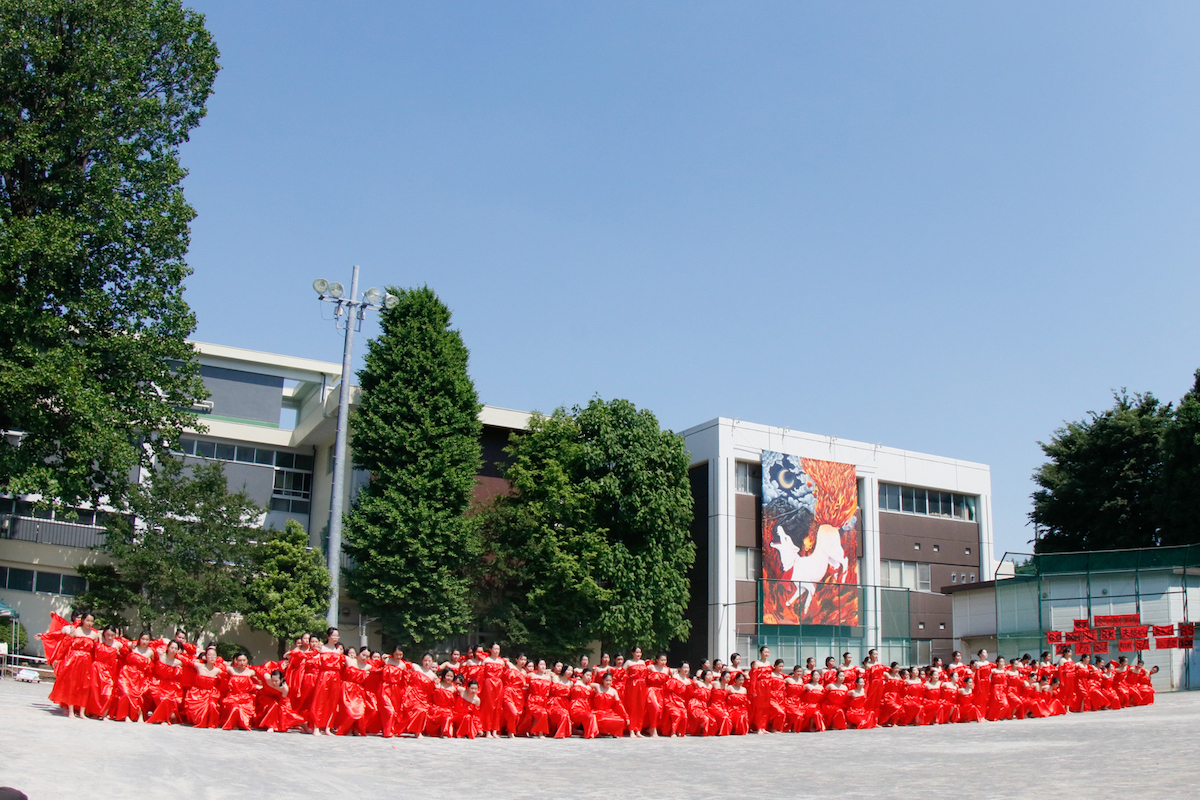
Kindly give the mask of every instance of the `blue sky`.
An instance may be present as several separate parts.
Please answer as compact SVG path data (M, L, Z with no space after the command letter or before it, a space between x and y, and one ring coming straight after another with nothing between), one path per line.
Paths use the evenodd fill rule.
M1030 476L1042 459L1038 443L1064 422L1106 407L1121 386L1177 400L1200 365L1200 192L1200 5L1184 3L488 3L197 2L222 51L222 68L206 119L183 150L187 196L196 209L187 297L199 316L198 340L338 361L341 342L309 286L316 276L348 282L351 264L362 265L364 285L432 286L452 310L472 354L471 370L483 403L544 411L601 397L627 397L676 431L721 415L991 464L998 552L1027 549Z

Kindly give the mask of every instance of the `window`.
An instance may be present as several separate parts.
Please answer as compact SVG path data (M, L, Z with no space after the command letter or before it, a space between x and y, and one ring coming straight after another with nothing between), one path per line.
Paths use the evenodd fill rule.
M215 445L216 455L217 459L225 461L231 461L235 460L236 449L235 445L218 443Z
M735 492L746 494L761 495L762 478L761 465L752 463L738 461L735 467Z
M879 509L883 510L953 518L968 521L975 521L976 497L893 484L879 483Z
M926 563L917 563L918 573L918 590L927 592L931 590L931 575L930 564Z
M958 581L958 574L956 573L951 573L952 584L956 584Z
M935 543L932 547L932 548L934 552L939 552L940 550L940 545L936 544Z
M212 442L197 441L195 448L195 456L200 457L214 459L217 457L216 452L216 444Z
M905 588L917 591L931 592L931 567L929 563L907 562L888 560L881 560L880 565L881 584L886 587Z
M83 594L87 589L87 580L79 576L67 575L62 575L61 592L64 595L76 595Z
M970 573L970 582L972 583L976 582L976 577L974 573Z
M920 551L921 547L920 543L914 543L914 550Z
M912 660L914 664L929 664L932 660L932 640L913 640L912 644L913 654L912 652L913 659Z
M942 623L939 623L939 629L941 630L945 630L946 626L944 622L940 622Z
M965 553L966 555L970 555L971 553L971 549L970 547L966 547L965 549Z
M256 455L255 448L239 445L236 448L235 460L244 463L255 463L255 459Z
M761 576L761 551L755 548L736 547L735 552L735 580L758 580Z
M35 571L16 568L8 568L7 573L6 588L19 591L33 592Z
M40 571L36 573L36 591L40 592L58 594L61 588L61 574Z
M922 620L922 622L918 622L918 628L919 630L923 630L925 628L925 624Z

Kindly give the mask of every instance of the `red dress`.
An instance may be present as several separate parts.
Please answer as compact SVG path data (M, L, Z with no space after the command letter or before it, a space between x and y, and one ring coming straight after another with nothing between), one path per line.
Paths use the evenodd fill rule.
M724 688L714 685L711 690L708 713L713 722L716 736L728 736L732 731L732 723L727 700L729 692Z
M804 712L802 706L806 684L797 683L792 681L785 681L785 687L784 708L787 720L787 730L799 732L804 730Z
M764 665L751 668L746 685L750 698L751 710L751 723L754 728L760 730L765 730L768 726L771 715L771 706L770 687L767 680L773 671L772 667Z
M876 727L877 719L875 713L866 708L868 699L865 693L862 695L850 697L848 707L846 711L846 720L849 726L858 729L868 729Z
M750 703L748 695L743 692L727 691L726 704L729 710L729 716L732 735L746 735L749 731L749 719Z
M571 724L569 710L569 702L570 686L557 680L550 680L549 685L549 700L548 709L550 728L554 738L569 738L571 734Z
M772 671L764 678L768 699L766 709L766 722L770 729L776 731L783 731L787 729L787 719L784 707L785 697L785 680L783 676ZM761 730L763 726L758 726Z
M88 714L99 717L115 714L117 707L117 681L122 661L122 652L120 648L107 646L101 641L95 645L90 692L86 710Z
M222 716L221 727L225 730L230 730L235 727L245 730L251 730L254 724L257 688L253 676L228 674L226 683L227 691L221 701Z
M670 671L648 670L646 677L645 707L642 718L644 728L651 729L658 729L660 733L664 725L665 702L664 689L671 677Z
M468 701L460 695L455 698L453 717L454 723L454 737L472 739L484 732L482 727L481 716L481 706Z
M623 736L628 723L628 715L619 697L611 693L600 690L592 694L591 701L592 709L598 733L613 736L619 738Z
M845 711L848 701L848 689L837 689L832 686L826 688L822 710L828 728L842 730L847 730L847 723Z
M504 678L504 691L500 714L501 725L509 735L516 735L520 730L520 725L525 709L525 698L528 692L529 677L522 671L515 668L510 668L505 671Z
M455 705L458 698L457 691L453 688L446 688L439 684L434 687L430 693L424 733L431 736L450 737L454 735L454 730L453 726Z
M649 671L648 663L643 662L639 664L631 664L624 667L625 672L623 689L618 687L622 694L623 703L630 717L630 730L639 732L651 725L645 721L645 717L648 693L646 681ZM656 717L653 724L657 724Z
M687 699L688 734L694 736L710 736L715 734L716 730L715 719L709 715L709 707L712 691L709 687L693 684Z
M883 690L880 703L879 718L879 725L897 724L901 711L900 696L904 686L904 682L901 678L888 675L883 680Z
M881 663L876 663L864 669L864 685L867 695L867 709L875 713L877 720L881 722L882 701L889 670L887 666Z
M336 717L342 698L342 670L345 663L345 656L337 651L320 651L313 658L316 674L309 704L309 718L315 728L324 729L330 728Z
M187 689L183 703L184 715L192 726L198 728L215 728L220 726L221 677L196 674L192 678L192 685ZM180 655L181 660L185 657Z
M1014 713L1008 703L1007 686L1007 675L1002 672L992 672L990 684L991 695L988 703L986 717L990 721L996 721L1010 717Z
M943 682L940 687L940 698L941 712L939 718L939 723L944 724L957 722L959 712L957 707L958 689L957 684L952 684L948 682Z
M135 720L149 715L148 708L148 693L152 675L153 663L150 657L132 649L127 653L117 679L117 704L113 718L119 720L130 718Z
M918 720L922 709L922 703L925 693L924 683L916 682L905 682L903 689L903 696L901 700L901 710L895 724L902 726L914 725Z
M965 692L960 689L956 698L957 710L957 715L956 722L977 722L983 719L976 704L973 692Z
M50 629L45 633L37 634L37 638L42 641L46 660L57 671L57 664L61 657L65 655L64 644L68 639L67 634L63 632L63 628L69 625L68 621L52 611Z
M592 708L591 698L592 692L590 684L575 682L570 686L569 697L569 712L572 725L582 727L584 739L596 738L598 734L598 728Z
M94 654L96 641L84 635L65 639L59 649L61 660L56 669L56 678L49 696L51 701L65 707L86 707L91 691Z
M502 661L487 661L481 668L479 716L483 732L495 732L499 730L501 719L501 709L504 701L505 685L505 673L509 671L508 665Z
M429 714L433 700L433 696L437 686L436 680L422 671L414 668L409 677L407 690L405 696L403 711L407 732L414 734L423 734L427 729L429 722Z
M380 679L377 702L379 710L381 733L383 737L390 738L403 732L407 727L407 721L404 716L405 696L411 670L406 662L396 665L383 662L378 672Z
M544 736L549 733L549 703L550 681L538 678L530 678L528 682L528 692L522 719L519 725L520 733L536 736L540 735Z
M986 718L991 702L991 686L992 674L995 668L994 663L989 662L977 665L975 673L975 685L974 696L977 708L981 719Z
M825 688L819 684L808 683L804 685L800 703L800 712L799 727L794 730L801 732L822 732L826 730L826 723L824 714L822 710L825 692Z
M366 735L366 730L370 717L374 698L369 698L365 686L371 674L369 670L347 664L343 671L341 684L342 694L337 720L337 735L345 735L354 729L361 735Z
M183 683L185 667L183 661L176 659L176 664L170 667L161 660L156 660L153 666L154 678L149 691L154 703L154 712L147 721L151 723L169 723L171 716L177 714L183 701L184 689Z
M662 690L663 704L663 710L659 717L658 731L661 736L684 735L687 731L687 699L692 688L690 683L686 683L672 676L665 683Z
M265 682L257 696L258 715L255 724L256 728L269 729L279 732L285 732L294 727L305 725L305 719L293 710L289 697L283 695L281 691Z

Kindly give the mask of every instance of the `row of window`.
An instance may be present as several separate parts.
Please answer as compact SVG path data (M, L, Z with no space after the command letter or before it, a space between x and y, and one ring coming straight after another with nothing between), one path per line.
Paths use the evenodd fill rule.
M894 587L927 592L931 591L931 568L929 563L888 560L884 559L880 563L880 584L885 587Z
M0 567L0 587L17 591L34 592L68 595L72 596L84 593L87 589L87 581L80 576L8 567Z
M879 483L879 510L895 511L932 516L940 516L969 521L976 521L976 498L972 496L893 484Z
M270 511L279 511L303 515L309 514L311 505L309 500L290 499L285 497L272 497L270 501Z
M188 455L212 459L256 464L286 469L293 469L311 472L315 462L312 456L260 447L226 444L187 438L181 439L179 452Z
M49 507L35 508L33 503L13 498L0 497L0 515L14 515L48 520L103 527L108 520L109 512L91 510L93 509L67 507L54 509Z

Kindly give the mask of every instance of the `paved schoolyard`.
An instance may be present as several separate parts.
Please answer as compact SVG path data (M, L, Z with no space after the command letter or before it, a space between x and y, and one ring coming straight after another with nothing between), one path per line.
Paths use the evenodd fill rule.
M0 680L0 783L24 790L32 800L52 798L219 798L346 797L444 798L481 793L489 797L606 798L680 798L909 797L1027 798L1032 797L1198 797L1200 778L1200 692L1161 694L1155 706L1037 720L897 729L701 739L645 740L387 740L221 731L67 719L45 699L49 686L19 684Z

